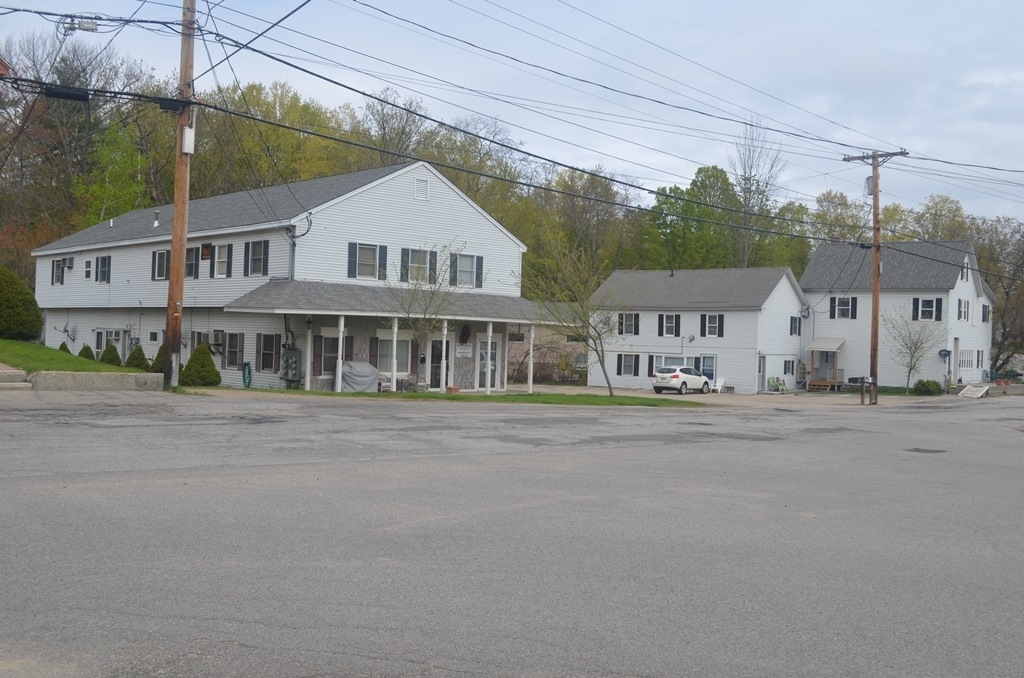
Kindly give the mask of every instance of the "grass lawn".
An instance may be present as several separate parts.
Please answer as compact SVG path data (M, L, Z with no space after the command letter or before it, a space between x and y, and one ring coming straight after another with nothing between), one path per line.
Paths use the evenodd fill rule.
M0 339L0 363L32 373L42 371L91 372L125 372L138 373L143 371L134 368L120 367L81 357L38 344L10 340Z

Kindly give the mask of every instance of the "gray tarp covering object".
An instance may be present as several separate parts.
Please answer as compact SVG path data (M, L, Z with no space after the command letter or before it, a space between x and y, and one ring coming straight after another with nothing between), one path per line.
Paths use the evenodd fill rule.
M378 392L379 372L377 368L367 362L344 361L342 365L342 377L341 392Z

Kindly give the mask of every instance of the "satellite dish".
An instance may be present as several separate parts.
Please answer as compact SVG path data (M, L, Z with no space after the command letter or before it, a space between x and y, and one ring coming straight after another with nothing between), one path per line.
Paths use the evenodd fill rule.
M942 349L938 351L939 358L946 359L951 355L951 351L947 349Z

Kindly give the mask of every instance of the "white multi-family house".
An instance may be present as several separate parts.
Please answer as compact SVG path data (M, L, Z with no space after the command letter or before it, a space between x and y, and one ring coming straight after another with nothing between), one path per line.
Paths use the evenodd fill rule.
M967 241L938 242L894 242L882 244L879 307L878 381L882 386L904 386L908 372L894 355L897 341L888 330L895 321L911 330L931 325L935 338L919 370L911 379L931 379L943 383L968 383L980 380L988 369L992 336L993 293L980 274L973 245ZM868 376L870 362L872 297L872 249L844 243L818 244L800 281L809 303L811 339L805 348L809 363L808 386L819 390Z
M613 311L614 332L606 344L609 378L615 388L652 388L651 375L660 366L691 366L701 371L712 385L721 379L737 393L754 393L768 388L769 379L794 389L802 350L803 319L800 312L808 305L793 273L787 268L655 271L614 271L594 295L594 300ZM600 366L591 362L587 382L593 386L606 386Z
M430 387L489 391L505 389L510 331L537 319L536 305L521 298L519 278L524 245L428 164L416 162L194 200L190 203L182 316L182 362L200 342L211 346L226 386L340 388L343 361L368 362L393 377L392 389L413 376ZM123 357L138 343L151 360L162 342L166 319L173 206L124 214L34 250L37 260L36 297L47 318L45 344L55 347L65 340L74 353L85 342L98 352L114 341ZM407 307L400 290L417 287L454 290L438 315L444 326L420 347L401 315Z

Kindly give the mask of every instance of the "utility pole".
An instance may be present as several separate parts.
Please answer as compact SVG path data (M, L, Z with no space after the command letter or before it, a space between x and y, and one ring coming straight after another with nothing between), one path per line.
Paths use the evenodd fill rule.
M877 405L878 397L879 316L881 261L881 227L880 212L879 169L881 164L893 157L910 155L905 149L897 152L875 152L859 156L844 156L843 161L871 161L872 169L872 195L873 199L872 214L873 231L872 236L873 265L872 272L872 305L869 371L871 382L869 405Z
M173 223L169 272L168 298L164 344L164 386L177 387L180 361L182 315L183 309L185 257L187 238L190 173L190 158L194 148L194 129L192 125L192 106L182 104L177 123ZM187 101L193 98L195 15L195 0L183 0L180 67L179 72L179 99ZM199 266L198 259L193 265Z

